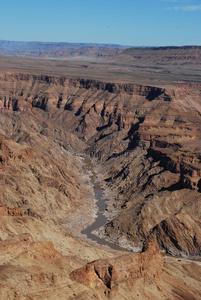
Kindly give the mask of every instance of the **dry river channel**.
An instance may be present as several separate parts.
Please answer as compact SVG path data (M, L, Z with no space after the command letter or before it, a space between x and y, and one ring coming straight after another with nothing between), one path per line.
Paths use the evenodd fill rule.
M104 215L106 208L104 196L104 189L100 183L97 178L97 174L95 173L93 165L90 159L90 158L85 157L84 162L84 169L89 175L91 183L92 184L96 200L96 205L98 209L97 216L94 222L89 226L85 229L80 232L88 237L87 238L101 245L107 246L115 250L125 251L127 252L130 250L121 247L111 242L107 241L104 239L99 237L92 233L95 230L105 225L107 221L107 219L105 215Z

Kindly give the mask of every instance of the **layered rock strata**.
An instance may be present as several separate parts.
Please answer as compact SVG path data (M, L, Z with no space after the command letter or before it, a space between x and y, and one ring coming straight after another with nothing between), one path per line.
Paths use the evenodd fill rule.
M201 111L200 96L201 87L197 84L186 85L175 87L168 86L164 87L145 86L130 84L117 84L71 78L9 73L2 73L1 78L1 107L14 111L20 115L39 108L44 118L44 122L39 130L40 134L51 137L65 147L64 142L66 135L65 130L70 131L86 142L91 152L100 159L105 180L116 198L113 205L117 212L112 221L105 227L105 234L120 244L124 238L140 247L149 236L155 236L162 250L176 254L200 255L200 206L201 172L200 155L201 151L200 134L200 115ZM53 121L57 128L52 132L45 123ZM47 177L38 179L42 181L47 181ZM2 158L2 162L7 158Z
M181 299L185 296L189 299L201 299L199 283L200 269L198 264L183 261L163 259L160 254L158 248L169 253L199 256L201 251L200 196L201 185L200 142L201 87L197 84L174 86L147 86L131 84L118 84L63 77L12 73L0 73L0 80L0 195L1 281L0 294L2 298L37 299L89 299L93 297L97 299L168 299ZM84 227L92 221L95 205L91 195L92 190L81 168L83 162L78 156L86 152L97 160L102 177L100 179L108 191L107 212L110 222L98 233L121 245L129 244L134 249L147 249L141 254L131 254L121 256L119 252L93 246L73 237L66 229L73 226Z

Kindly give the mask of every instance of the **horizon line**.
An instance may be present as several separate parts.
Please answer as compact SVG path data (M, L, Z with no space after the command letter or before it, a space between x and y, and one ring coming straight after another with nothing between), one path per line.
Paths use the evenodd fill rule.
M121 47L136 48L149 48L154 47L154 48L173 47L201 47L201 44L194 44L172 45L167 44L165 45L136 45L138 46L131 45L127 45L116 43L109 43L91 42L70 42L58 41L60 42L52 41L48 41L30 40L28 41L18 40L0 39L0 42L5 42L24 43L33 43L52 44L62 44L87 45L97 45L101 46L101 45L106 47L106 45L111 46Z

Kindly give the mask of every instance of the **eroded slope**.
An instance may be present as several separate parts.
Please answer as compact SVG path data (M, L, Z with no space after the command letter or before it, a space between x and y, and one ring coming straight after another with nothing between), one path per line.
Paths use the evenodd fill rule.
M200 86L196 84L173 87L157 87L132 84L118 84L54 76L35 75L12 73L1 73L0 84L0 105L1 109L0 134L1 204L0 208L2 263L1 294L4 298L13 297L36 299L43 297L54 299L89 299L93 297L100 299L111 297L116 298L157 299L181 299L185 293L191 299L200 299L199 281L201 268L195 264L182 262L179 267L177 261L163 260L157 248L176 254L200 255L201 236L200 229L200 116ZM87 184L81 168L82 162L76 155L87 150L96 158L101 169L102 177L108 187L108 215L111 220L99 233L122 245L129 244L135 249L141 248L147 239L152 241L147 256L134 254L127 258L123 256L115 260L119 254L90 245L73 238L62 226L69 220L81 220L79 225L84 226L88 213L92 214L94 201L91 197L91 188ZM86 269L92 272L86 286L76 274L85 274ZM114 286L109 283L113 273L112 269L117 270ZM99 259L94 270L94 263L81 269L86 263ZM184 282L183 273L189 280ZM138 265L140 259L144 270ZM153 261L153 266L149 265L148 260ZM130 270L131 260L134 271ZM132 288L133 281L137 285Z

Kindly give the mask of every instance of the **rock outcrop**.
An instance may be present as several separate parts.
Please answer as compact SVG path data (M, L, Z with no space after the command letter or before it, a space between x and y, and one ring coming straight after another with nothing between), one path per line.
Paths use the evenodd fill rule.
M179 286L181 285L175 275L171 272L167 275L166 263L160 253L157 245L151 238L144 246L142 254L130 254L115 258L116 259L100 260L89 263L85 266L70 273L71 278L86 286L96 290L98 292L100 299L125 299L166 299L167 295L171 299L177 299L179 294L184 299L186 299L186 294L188 298L196 299L196 297L200 297L199 291L193 292L189 286L184 286L182 291ZM172 286L166 283L166 290L164 290L163 285L165 280L171 280ZM172 284L173 277L177 281L178 287Z
M155 280L159 279L160 273L162 272L163 264L163 258L156 243L153 241L146 244L141 254L130 254L119 257L114 259L106 260L102 260L89 263L84 267L74 271L71 273L71 277L81 283L92 288L101 286L106 291L118 288L122 284L126 282L128 286L136 284L136 281L143 278L155 281Z

